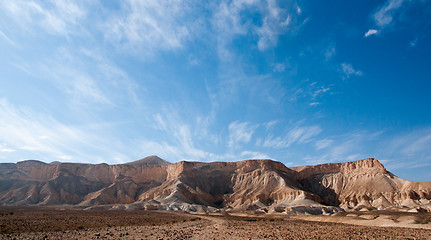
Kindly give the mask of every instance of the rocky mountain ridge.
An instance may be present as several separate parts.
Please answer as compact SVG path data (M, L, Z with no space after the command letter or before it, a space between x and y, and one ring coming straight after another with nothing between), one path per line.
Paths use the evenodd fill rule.
M390 209L409 211L431 211L431 182L413 182L401 179L386 170L378 160L372 158L352 162L323 164L314 166L293 167L289 168L282 163L270 160L248 160L236 162L186 162L170 163L154 155L134 162L114 165L99 164L66 163L54 162L49 164L34 160L0 164L0 205L74 205L86 208L128 208L195 211L238 211L283 212L289 214L330 214L341 211L357 210Z

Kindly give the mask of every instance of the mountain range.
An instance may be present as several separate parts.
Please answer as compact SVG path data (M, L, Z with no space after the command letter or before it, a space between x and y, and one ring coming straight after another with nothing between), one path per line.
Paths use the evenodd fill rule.
M235 162L183 162L170 163L156 156L150 156L140 160L124 164L109 165L104 163L100 164L66 163L56 162L48 163L32 160L0 164L0 205L56 205L80 207L87 209L103 208L110 209L179 210L193 212L237 211L274 212L282 212L288 214L332 214L337 212L354 210L363 211L387 209L405 211L431 211L431 182L415 182L404 180L387 171L379 161L373 158L351 162L322 164L313 166L287 167L280 162L269 160L247 160Z

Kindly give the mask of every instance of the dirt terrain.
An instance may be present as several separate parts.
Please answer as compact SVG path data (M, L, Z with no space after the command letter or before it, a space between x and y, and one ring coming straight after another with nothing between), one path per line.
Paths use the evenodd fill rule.
M99 211L39 209L29 208L8 208L0 210L0 239L431 239L431 214L427 213L358 213L342 214L335 216L326 216L326 220L320 215L322 219L304 216L301 220L297 216L273 215L235 216L226 214L196 215L181 212L141 211ZM411 224L418 228L392 227L380 227L372 226L378 218L387 219L400 223L406 218L412 220ZM364 226L366 221L371 221L369 226ZM342 223L343 219L352 224ZM351 221L357 219L358 222ZM333 222L329 221L332 217Z

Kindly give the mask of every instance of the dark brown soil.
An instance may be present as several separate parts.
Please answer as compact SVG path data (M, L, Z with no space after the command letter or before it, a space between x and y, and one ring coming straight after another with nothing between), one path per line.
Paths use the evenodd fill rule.
M38 232L58 231L97 228L119 226L152 226L170 224L177 222L189 221L197 217L186 214L178 214L170 212L136 211L106 210L61 210L25 208L10 208L6 209L0 209L0 233L5 233Z
M431 239L431 230L407 228L359 226L339 223L315 222L293 219L288 217L272 216L264 217L260 216L252 217L201 215L195 215L178 212L134 211L102 211L31 209L2 209L0 213L0 239L108 239Z

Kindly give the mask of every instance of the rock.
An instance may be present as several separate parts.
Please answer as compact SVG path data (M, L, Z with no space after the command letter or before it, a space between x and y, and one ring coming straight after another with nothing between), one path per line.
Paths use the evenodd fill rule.
M322 164L318 165L288 168L280 162L269 160L248 160L237 162L217 162L209 163L184 161L171 164L156 156L151 156L131 163L112 165L105 164L55 163L48 164L34 160L24 161L14 164L0 164L0 204L9 205L52 205L61 204L80 205L90 209L135 209L198 212L241 211L252 211L260 213L273 211L297 214L331 214L341 211L339 207L349 210L366 211L377 209L402 209L416 211L431 211L431 182L413 182L401 179L386 170L378 160L372 158L351 162Z

